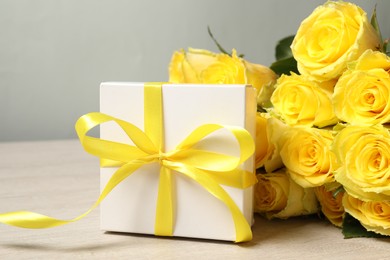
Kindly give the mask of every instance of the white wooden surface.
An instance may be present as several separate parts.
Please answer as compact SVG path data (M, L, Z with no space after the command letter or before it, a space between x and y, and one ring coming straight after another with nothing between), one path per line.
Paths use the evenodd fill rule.
M214 241L177 238L162 238L132 234L106 233L99 230L99 212L98 208L81 221L64 226L45 230L29 230L0 225L0 259L174 259L326 259L388 259L390 255L390 239L368 239L364 238L344 239L340 230L327 223L314 217L304 218L296 218L284 221L269 221L256 216L256 223L253 229L254 238L251 242L239 244ZM0 212L19 210L29 210L50 215L54 217L68 219L76 216L87 210L97 197L99 190L98 160L83 151L77 140L28 142L0 143Z

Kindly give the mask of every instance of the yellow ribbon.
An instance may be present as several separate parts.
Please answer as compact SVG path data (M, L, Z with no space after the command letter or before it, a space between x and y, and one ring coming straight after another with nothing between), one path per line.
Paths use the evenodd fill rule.
M0 222L18 227L29 228L48 228L74 222L84 217L96 207L115 187L139 168L145 164L158 162L160 166L160 178L158 192L155 223L155 235L172 236L174 219L173 214L174 210L172 190L172 177L171 170L181 173L197 182L210 193L224 203L230 211L234 222L236 233L236 242L248 241L252 239L251 228L240 210L228 194L220 185L226 185L238 188L246 188L257 182L254 174L237 168L254 153L254 143L252 137L246 130L241 128L216 124L205 124L196 129L172 151L164 152L163 134L162 92L160 83L147 83L144 88L145 104L144 132L131 123L97 112L84 115L77 122L75 127L81 143L86 151L101 158L101 167L119 166L118 170L111 177L94 205L83 214L71 220L60 220L32 212L22 211L0 214ZM236 157L204 150L196 149L196 144L212 133L223 128L228 130L237 141L240 148L240 156ZM109 121L113 121L119 125L132 141L134 145L120 143L104 140L86 135L88 131L96 126Z

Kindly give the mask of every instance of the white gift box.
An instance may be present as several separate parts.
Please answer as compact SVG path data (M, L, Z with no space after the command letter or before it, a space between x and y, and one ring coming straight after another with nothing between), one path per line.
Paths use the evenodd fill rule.
M254 138L255 134L256 100L254 87L244 85L205 85L183 84L166 84L162 85L164 126L165 138L165 150L169 151L186 138L189 133L201 125L210 123L241 127L246 129ZM100 206L101 216L101 229L107 231L149 234L154 234L159 175L159 167L157 163L143 166L122 182L107 196ZM173 172L175 181L174 189L175 205L173 236L234 241L236 237L235 226L230 212L226 205L209 193L196 182L177 172ZM144 83L109 82L100 84L100 112L127 121L142 129L144 124ZM223 186L242 212L248 222L252 224L253 191L252 187L241 189ZM206 148L210 150L233 155L238 155L237 145L232 138L225 138L229 133L222 130L212 134ZM120 127L110 122L100 126L100 135L102 139L131 144L132 143ZM101 172L101 190L105 186L111 176L118 168L112 167L102 167ZM254 172L254 155L241 166L247 171Z

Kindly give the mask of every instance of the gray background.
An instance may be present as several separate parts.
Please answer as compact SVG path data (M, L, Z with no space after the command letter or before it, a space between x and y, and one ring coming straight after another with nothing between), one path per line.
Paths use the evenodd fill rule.
M317 0L266 0L262 1L184 0L145 0L141 1L107 0L0 0L0 141L59 139L75 138L74 124L78 117L85 113L98 110L99 94L99 84L103 81L166 81L168 77L167 68L173 51L189 47L201 48L217 51L207 32L207 25L211 26L213 33L226 49L236 48L239 53L244 53L249 61L269 65L274 61L274 46L279 39L295 33L301 21L311 13L315 7L325 2ZM390 20L387 14L390 9L390 1L382 0L354 0L370 15L376 3L383 36L390 36Z

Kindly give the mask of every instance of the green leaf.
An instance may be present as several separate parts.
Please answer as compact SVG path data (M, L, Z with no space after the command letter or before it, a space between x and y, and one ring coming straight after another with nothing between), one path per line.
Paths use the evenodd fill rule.
M291 49L290 47L292 43L295 36L296 35L292 35L282 39L277 43L275 53L276 60L281 60L289 58L293 56L292 53Z
M275 53L276 60L270 67L275 73L279 75L284 74L290 75L292 71L298 74L299 74L297 67L297 63L293 56L292 52L290 47L294 39L295 35L291 35L282 39L278 42L276 46Z
M293 57L289 57L289 58L275 61L277 62L272 63L270 67L275 73L279 75L284 74L290 75L292 71L293 72L299 74L297 67L297 63L295 59Z
M389 39L387 39L383 41L383 50L386 55L390 55L390 50Z
M383 47L383 41L382 36L379 25L377 18L376 10L376 6L375 5L371 18L371 24L377 32L380 38L380 41ZM384 51L386 51L386 49L381 50Z
M369 231L368 231L361 225L359 221L347 213L346 213L344 218L342 228L343 226L342 232L344 236L344 238L349 239L347 238L365 237L382 238L386 238L386 236Z
M335 189L332 193L332 195L335 199L338 195L339 194L341 193L339 192L343 192L345 191L343 186L341 184L339 187Z

